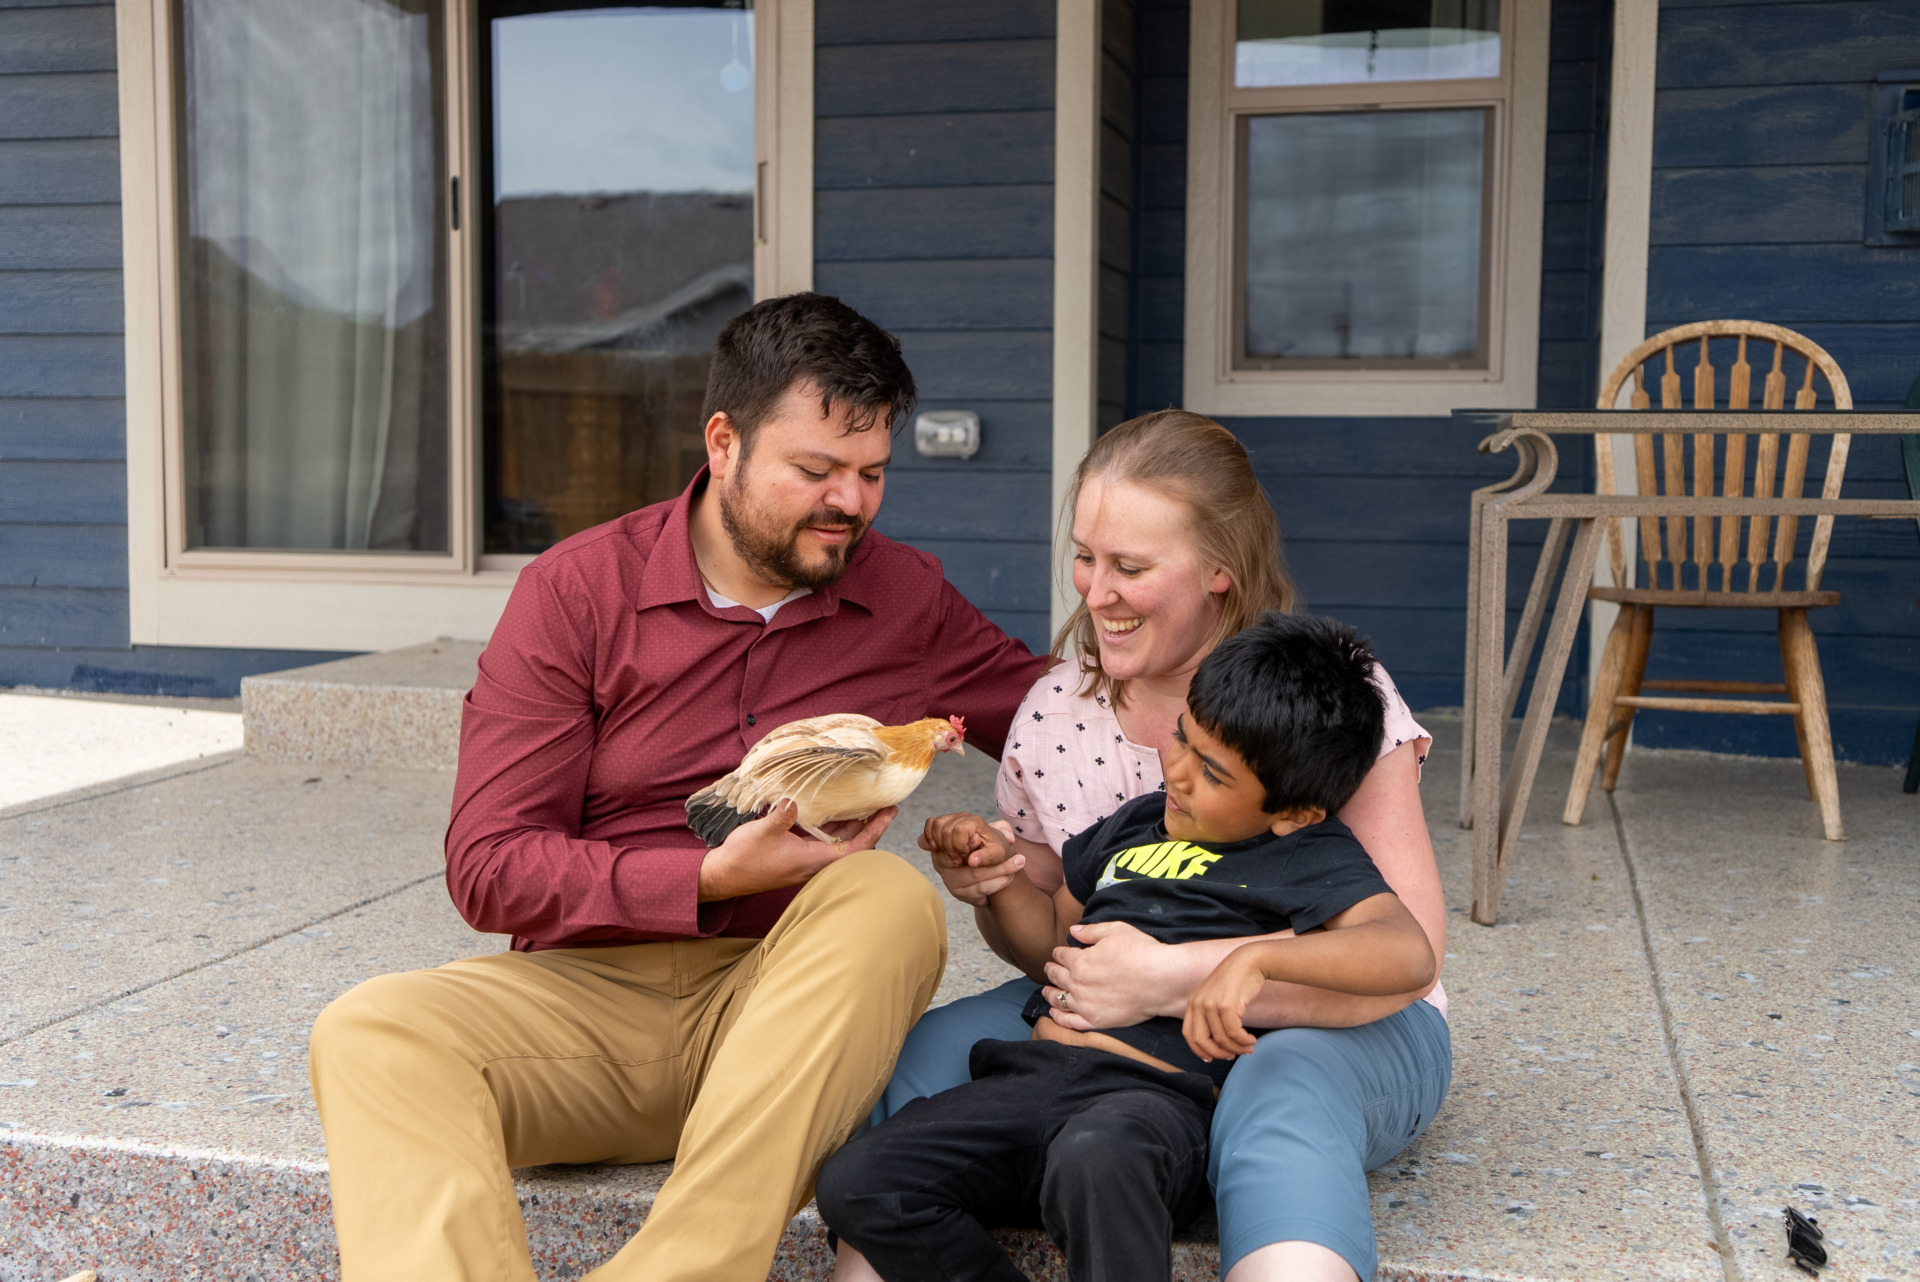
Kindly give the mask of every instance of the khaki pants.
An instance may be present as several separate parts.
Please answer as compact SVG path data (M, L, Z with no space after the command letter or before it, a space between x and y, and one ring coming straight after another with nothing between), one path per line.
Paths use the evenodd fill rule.
M788 1220L809 1199L817 1169L866 1116L887 1081L902 1041L938 986L945 958L944 913L929 880L893 854L867 850L847 856L812 878L764 940L714 939L492 955L366 981L331 1004L316 1021L311 1044L311 1081L326 1135L334 1213L345 1281L530 1282L535 1276L509 1168L550 1163L677 1161L639 1234L589 1277L596 1282L763 1280Z

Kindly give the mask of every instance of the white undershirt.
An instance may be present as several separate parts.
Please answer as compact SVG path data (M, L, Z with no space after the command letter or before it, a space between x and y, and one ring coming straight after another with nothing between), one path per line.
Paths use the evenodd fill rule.
M777 611L786 604L810 594L812 590L808 588L796 588L779 600L765 607L752 607L766 622L770 622ZM706 591L713 606L717 609L738 608L742 604L724 597L708 587Z

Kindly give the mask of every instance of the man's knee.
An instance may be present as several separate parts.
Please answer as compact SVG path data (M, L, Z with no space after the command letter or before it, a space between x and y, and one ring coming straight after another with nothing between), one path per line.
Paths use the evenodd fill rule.
M884 850L870 849L851 853L830 864L813 878L813 884L863 898L870 897L905 908L940 911L939 894L930 880L904 858Z
M327 1005L316 1020L310 1035L309 1060L316 1087L330 1071L365 1072L374 1061L390 1067L396 1054L405 1057L404 1044L411 1042L439 1047L445 1041L431 1030L433 972L403 972L378 976L362 982Z
M858 935L892 954L925 950L943 958L945 947L945 912L938 893L926 876L901 857L882 850L865 850L842 857L815 876L803 893L824 908L858 915Z

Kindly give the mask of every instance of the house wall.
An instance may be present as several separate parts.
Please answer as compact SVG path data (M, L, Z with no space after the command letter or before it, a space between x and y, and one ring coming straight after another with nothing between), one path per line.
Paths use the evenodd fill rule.
M48 4L19 7L0 3L0 683L149 693L237 695L240 675L335 657L302 653L128 646L124 363L115 20L112 4Z
M1413 708L1459 705L1462 694L1469 494L1512 471L1511 455L1485 459L1474 451L1480 432L1442 417L1365 418L1261 417L1222 420L1244 441L1281 517L1291 567L1309 609L1347 619L1367 633ZM1604 104L1611 5L1604 0L1555 0L1551 44L1539 394L1542 406L1591 406L1598 341L1599 252L1604 184ZM1181 404L1182 390L1189 5L1185 0L1137 0L1137 121L1133 274L1128 345L1127 393L1129 414ZM1542 531L1522 525L1515 530L1511 602L1515 616L1527 588ZM1588 488L1588 460L1563 457L1561 488ZM1573 712L1582 694L1579 681L1569 681L1561 707ZM1584 654L1575 654L1570 672L1584 671Z
M1798 330L1825 347L1847 376L1857 407L1898 408L1920 370L1920 248L1869 248L1862 243L1871 127L1871 80L1878 72L1920 67L1920 4L1912 0L1833 0L1787 3L1728 0L1663 0L1657 67L1647 332L1691 321L1735 317L1770 321ZM1841 606L1813 612L1838 752L1859 761L1904 761L1920 714L1920 541L1911 522L1837 521L1823 586L1842 593ZM1649 668L1653 675L1779 680L1773 616L1677 611L1661 615ZM1644 744L1783 755L1798 751L1787 719L1640 714L1635 739ZM1906 497L1894 438L1854 438L1843 493L1849 497ZM1821 474L1823 450L1817 447L1811 472Z
M921 408L976 410L982 421L982 449L970 460L930 460L915 453L909 429L898 439L878 529L942 557L949 578L995 622L1036 649L1047 644L1051 420L1054 127L1054 6L1032 0L973 0L963 5L904 4L896 0L818 0L816 10L815 289L840 297L898 336L919 384Z

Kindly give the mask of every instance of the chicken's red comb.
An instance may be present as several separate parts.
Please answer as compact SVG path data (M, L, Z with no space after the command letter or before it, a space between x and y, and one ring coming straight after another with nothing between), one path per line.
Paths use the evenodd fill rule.
M955 730L964 736L965 730L964 718L956 715L950 715L948 720Z

